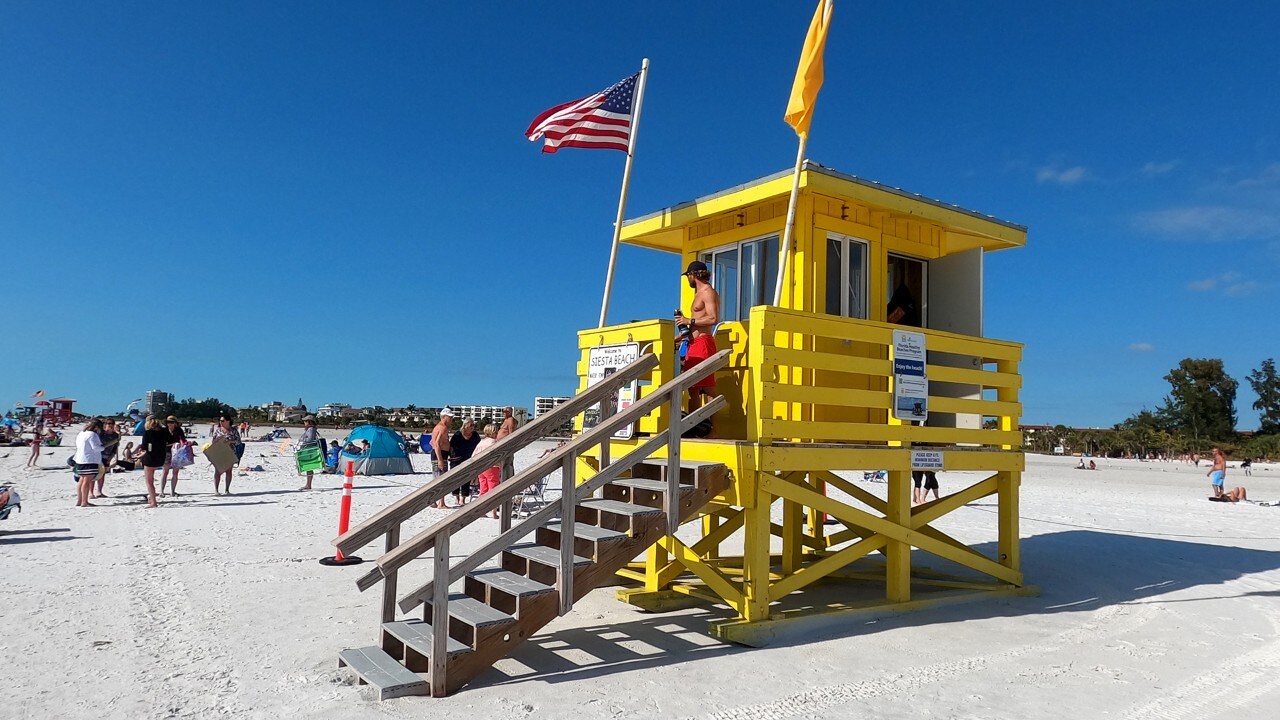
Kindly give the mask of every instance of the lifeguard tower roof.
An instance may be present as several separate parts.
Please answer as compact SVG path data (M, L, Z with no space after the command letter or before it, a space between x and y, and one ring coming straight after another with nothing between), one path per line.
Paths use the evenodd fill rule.
M804 161L800 182L802 189L856 202L903 217L910 217L941 226L961 244L989 251L1025 246L1027 230L1025 226L860 177L839 172L812 161ZM683 230L690 225L775 197L785 198L791 190L792 170L788 169L752 181L625 221L620 241L633 245L677 253L682 252Z

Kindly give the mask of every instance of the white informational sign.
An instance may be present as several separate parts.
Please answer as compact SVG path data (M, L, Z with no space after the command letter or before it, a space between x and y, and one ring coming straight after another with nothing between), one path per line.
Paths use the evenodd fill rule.
M639 358L640 344L634 342L622 344L597 346L590 348L588 358L587 388L592 386ZM638 381L633 381L619 390L614 397L614 414L629 407L635 400L638 392ZM598 405L586 411L584 418L584 430L596 426L600 419L600 409ZM624 440L632 438L634 434L634 425L627 425L614 433L613 438Z
M944 462L943 451L923 450L913 450L911 453L911 466L912 470L922 470L943 471Z
M925 334L894 329L893 334L893 413L895 418L901 421L925 421L928 416L928 379L926 373L926 357Z

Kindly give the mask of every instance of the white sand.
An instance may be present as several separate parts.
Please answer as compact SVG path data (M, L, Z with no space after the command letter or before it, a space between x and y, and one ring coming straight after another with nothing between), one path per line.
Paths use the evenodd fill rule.
M357 593L353 581L366 567L322 568L316 558L331 554L340 494L332 476L317 481L323 491L298 494L289 456L277 456L274 444L251 443L246 457L269 471L236 478L234 498L212 496L210 468L202 462L182 473L181 497L152 512L141 507L142 474L112 475L103 507L77 510L64 447L42 457L40 471L25 470L26 448L0 449L0 479L18 483L25 510L0 525L0 577L3 581L0 718L324 717L753 718L793 717L1100 718L1271 718L1280 701L1280 508L1208 503L1205 470L1183 465L1104 460L1100 472L1073 471L1074 459L1030 457L1022 494L1024 571L1043 594L939 608L852 625L844 631L757 650L725 645L705 635L706 622L725 616L723 609L704 607L663 615L646 615L613 600L611 589L600 589L461 693L446 699L408 698L379 703L335 666L338 650L374 641L379 592ZM995 538L993 499L960 509L938 525L945 531L988 550ZM359 478L354 516L364 518L429 477ZM1245 484L1257 500L1280 500L1280 468L1260 466L1248 480L1233 470L1228 485ZM495 531L496 521L459 536L460 551L477 546ZM943 473L943 490L954 490L967 480L958 473ZM542 449L535 446L517 464L526 466ZM410 533L444 512L432 510ZM860 483L880 494L884 484Z

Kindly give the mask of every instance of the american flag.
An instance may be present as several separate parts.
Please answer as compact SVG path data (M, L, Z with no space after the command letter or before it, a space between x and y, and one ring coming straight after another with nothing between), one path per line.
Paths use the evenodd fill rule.
M561 147L570 147L627 150L632 126L635 90L639 72L599 93L550 108L536 117L525 132L531 142L545 137L543 153L554 153Z

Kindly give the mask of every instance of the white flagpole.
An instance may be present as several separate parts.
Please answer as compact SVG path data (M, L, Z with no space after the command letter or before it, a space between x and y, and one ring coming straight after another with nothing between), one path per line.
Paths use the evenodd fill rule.
M779 258L779 265L773 301L773 305L780 306L782 295L784 290L783 281L787 265L790 261L790 249L792 238L801 172L807 146L808 134L800 135L799 145L794 172L793 181Z
M634 155L634 149L636 142L649 63L649 59L644 57L636 90L636 96L620 197L615 223L611 249L598 327L604 327L609 306L613 277L620 240L620 236L625 210Z

